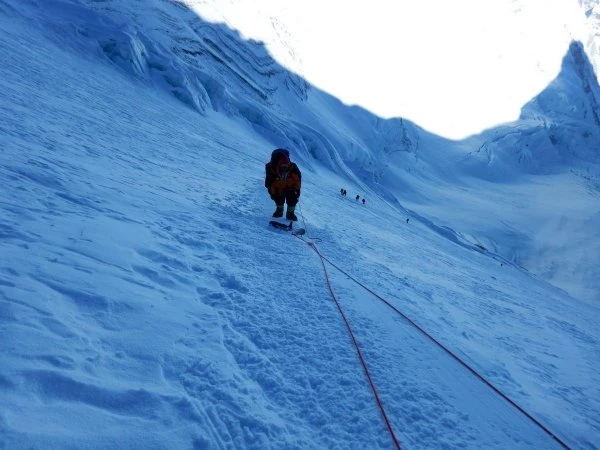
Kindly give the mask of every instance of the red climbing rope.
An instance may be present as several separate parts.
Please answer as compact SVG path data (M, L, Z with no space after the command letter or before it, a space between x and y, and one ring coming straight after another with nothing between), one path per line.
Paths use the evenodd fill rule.
M317 254L321 261L327 282L329 290L344 321L349 332L370 385L389 431L396 447L400 450L400 445L396 437L380 400L357 342L351 329L348 321L333 291L326 268L325 261L329 264L389 307L445 352L506 401L536 425L562 447L567 450L571 450L569 446L546 426L530 414L473 368L431 335L392 304L346 272L327 258L322 255L314 243L305 241L301 236L295 236L309 245Z
M411 324L415 328L439 347L481 381L535 424L562 447L567 450L571 450L569 446L547 427L525 410L509 397L501 391L483 376L440 342L432 336L425 330L403 313L396 307L388 301L370 289L362 283L350 275L328 259L319 253L314 246L309 243L320 256L323 265L325 260L333 267L385 304Z
M396 449L401 449L399 442L396 437L383 405L378 394L359 346L345 314L342 309L340 304L335 294L331 285L326 267L324 258L316 246L313 242L306 243L314 250L319 257L324 271L329 291L342 317L354 345L368 381L389 432L394 443Z

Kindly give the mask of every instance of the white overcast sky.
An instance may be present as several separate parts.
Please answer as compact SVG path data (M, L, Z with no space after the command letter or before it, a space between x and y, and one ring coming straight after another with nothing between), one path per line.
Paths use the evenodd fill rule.
M562 59L572 38L580 38L584 16L576 0L431 0L427 1L403 0L379 0L338 2L315 0L290 1L262 0L247 2L232 0L226 5L214 0L198 2L193 6L205 19L225 22L248 38L263 40L279 61L305 77L309 82L350 104L357 104L383 117L404 117L433 132L452 138L461 138L489 127L518 118L521 106L542 90L558 73Z

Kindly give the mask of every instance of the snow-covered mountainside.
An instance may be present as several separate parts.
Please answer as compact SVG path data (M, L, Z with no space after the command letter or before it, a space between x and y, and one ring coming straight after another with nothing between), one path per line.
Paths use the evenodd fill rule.
M0 0L0 443L0 448L311 449L334 448L391 448L395 434L404 449L439 448L508 449L600 448L599 306L597 301L599 256L597 87L580 44L573 43L555 80L523 107L522 119L456 142L429 133L407 118L384 120L361 108L350 107L284 69L259 42L248 40L226 25L205 20L177 0ZM263 186L265 163L274 147L287 146L303 174L298 217L308 233L298 238L268 226L274 205Z
M479 155L488 166L480 167L492 179L514 178L522 174L534 175L569 167L573 183L581 188L581 196L593 205L598 188L597 168L598 128L598 84L581 45L574 43L566 56L561 73L556 81L524 107L521 120L461 142L439 141L406 119L383 120L357 107L347 107L283 68L273 60L262 43L242 40L236 31L219 24L208 25L182 2L158 1L137 8L117 0L98 2L27 2L27 6L52 39L79 47L77 51L103 57L133 76L166 91L202 115L208 109L245 120L260 135L278 145L294 148L309 166L314 159L359 185L373 190L424 216L476 241L486 242L489 247L576 295L591 299L598 298L600 291L595 268L600 266L600 257L587 252L584 259L591 269L581 270L576 252L571 257L562 245L554 250L557 235L549 236L546 243L535 230L521 230L518 249L511 243L509 230L480 230L475 217L444 217L436 213L436 201L447 202L446 193L438 199L429 198L421 208L412 200L419 197L418 184L436 173L436 181L446 189L463 173L471 173L473 159L468 155ZM577 223L577 247L596 243L597 233L592 226L582 224L596 224L595 210L585 207L567 213L558 206L543 214L542 222L558 221L564 216ZM539 178L520 178L520 194L526 204L542 202L528 190ZM541 214L534 208L517 208L514 217L502 217L502 222L512 229L520 216ZM558 231L558 239L569 247L571 228ZM405 196L403 192L389 192L389 186L404 186L416 196ZM485 186L478 186L481 196L485 199ZM408 180L417 173L421 178L412 183ZM65 10L69 10L68 21L62 21ZM536 252L528 252L534 240ZM269 107L269 114L263 114L264 105ZM574 277L575 283L560 282Z
M565 56L561 71L555 80L542 92L523 107L520 121L485 134L486 142L481 146L491 166L504 164L517 169L519 173L524 173L535 176L525 178L535 185L548 185L542 197L530 196L528 209L535 211L546 206L548 212L540 215L539 230L532 231L531 252L520 252L515 247L514 252L526 258L525 266L576 295L593 300L598 299L598 291L591 280L598 278L597 264L593 262L600 249L600 241L598 209L598 190L600 186L600 154L598 150L600 141L600 91L593 68L584 51L581 43L574 42ZM562 201L565 187L561 182L552 187L551 177L563 177L576 190L580 190L579 202ZM500 168L500 173L511 173Z
M580 43L573 42L563 60L560 72L548 87L523 107L519 121L502 125L460 142L443 143L444 153L456 151L450 159L441 159L438 149L425 159L439 171L441 163L445 168L441 175L435 175L435 183L440 185L440 195L435 201L407 200L404 204L442 225L449 227L466 238L504 256L580 298L596 301L600 298L599 284L595 281L599 278L600 230L599 200L600 178L600 135L599 106L600 92L593 69ZM435 171L428 167L417 175L411 184L414 188ZM476 219L482 215L497 217L497 225L491 228ZM437 207L448 202L457 206L456 212ZM500 197L493 193L500 185L504 194ZM462 188L450 187L458 180ZM400 166L410 166L409 161L401 161ZM407 179L411 175L397 175Z
M257 133L275 143L296 149L309 165L314 159L358 184L369 188L442 226L451 228L469 242L481 244L578 296L593 300L599 297L597 237L594 205L598 184L596 149L598 145L598 84L582 46L574 42L564 59L562 69L556 80L524 107L520 121L493 129L461 142L439 141L406 119L383 120L357 107L349 108L279 66L261 43L243 41L237 32L223 25L207 26L202 19L179 3L164 2L142 11L123 8L118 0L94 3L95 8L118 23L122 33L114 37L113 28L92 29L86 34L95 38L106 56L122 68L160 87L202 113L208 108L250 122ZM519 180L519 195L529 207L514 207L514 216L500 218L497 230L482 229L476 217L445 217L436 206L440 202L445 205L450 195L458 206L457 211L468 209L459 195L446 193L419 206L413 200L419 197L419 183L435 174L435 181L447 191L456 192L451 186L462 173L472 174L474 160L485 163L476 165L476 175L498 182ZM581 190L581 204L562 210L556 207L551 183L543 190L539 189L539 177L564 170L574 190ZM551 233L525 229L521 222L521 215L538 219L542 230L550 223ZM474 185L480 199L486 199L485 185ZM391 192L390 186L406 186L406 192ZM412 183L408 180L416 174L420 176ZM271 114L261 112L266 104ZM507 185L507 193L515 188Z

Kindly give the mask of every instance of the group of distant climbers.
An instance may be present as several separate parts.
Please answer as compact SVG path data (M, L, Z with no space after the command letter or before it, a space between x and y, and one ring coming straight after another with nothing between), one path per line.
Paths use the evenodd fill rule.
M362 201L363 206L364 205L366 201L366 200L363 196L362 200L361 200L359 195L357 194L355 198L356 201ZM347 196L347 190L343 188L340 189L340 194L343 196Z
M285 216L287 220L296 221L298 220L295 214L295 209L300 197L301 187L301 173L297 165L290 161L290 153L288 149L278 148L272 151L271 160L265 164L265 180L264 184L269 193L271 199L275 202L276 208L272 216L277 218L283 217L285 204L287 204L287 209ZM343 197L347 195L347 190L341 187L340 192ZM356 195L356 201L361 201L360 195ZM362 204L364 205L366 200L362 197Z

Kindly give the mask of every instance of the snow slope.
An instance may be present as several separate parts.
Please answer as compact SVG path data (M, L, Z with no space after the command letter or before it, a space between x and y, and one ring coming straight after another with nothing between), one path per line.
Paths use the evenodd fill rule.
M559 448L561 442L572 448L600 448L598 365L600 361L597 302L584 302L527 271L502 250L534 235L537 216L509 204L534 197L538 173L517 173L511 160L506 171L473 163L458 167L471 143L449 141L428 134L406 119L384 121L359 108L349 108L279 67L258 43L241 40L233 30L205 22L179 3L155 1L138 8L125 2L0 1L0 208L0 444L7 448L385 448L394 446L326 280L346 313L395 434L403 448ZM273 206L262 186L264 165L273 147L287 145L304 173L299 223L309 230L304 241L266 226ZM550 174L565 196L561 207L579 207L582 192L588 192L592 208L597 189L575 185L578 178L568 165L564 172ZM519 410L427 337L432 337L523 409ZM505 235L510 224L489 235L503 215L532 229ZM479 224L484 234L466 233L450 222L469 216L465 229ZM339 196L340 186L348 188L349 198ZM354 201L354 194L366 197L366 205ZM327 259L325 267L309 242ZM522 196L507 202L506 191ZM493 216L485 199L495 202Z

